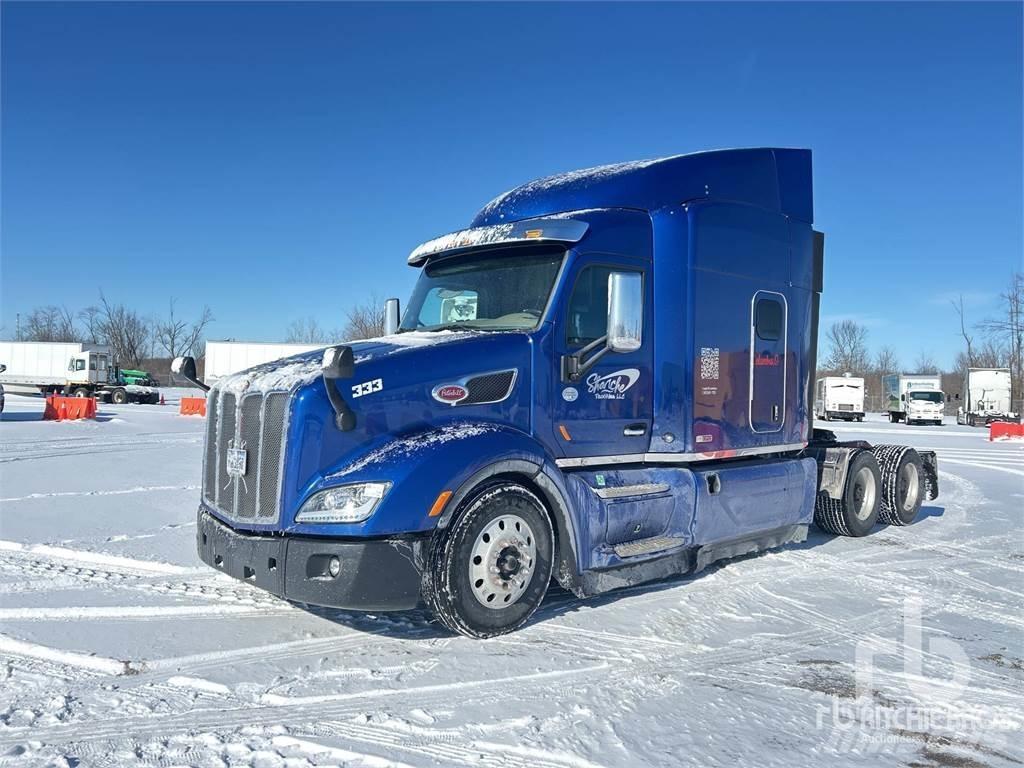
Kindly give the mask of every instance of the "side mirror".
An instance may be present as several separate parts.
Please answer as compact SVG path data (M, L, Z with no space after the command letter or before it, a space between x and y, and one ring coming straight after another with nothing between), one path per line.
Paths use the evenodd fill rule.
M956 394L955 395L955 400L959 401L960 399L960 394L958 393Z
M610 352L626 353L638 350L642 344L643 309L642 276L634 272L614 272L609 275L608 290L607 346Z
M347 379L352 377L354 373L354 356L351 347L342 345L330 347L324 350L322 361L322 374L327 394L335 414L335 422L338 429L342 431L349 431L355 428L356 424L355 414L339 391L336 382L340 379Z
M7 367L5 364L0 364L0 373L2 373L6 371Z
M901 402L905 402L906 400L906 396L905 394L901 394L900 398Z
M632 272L613 272L608 275L608 302L606 334L576 352L562 357L562 379L569 381L577 381L607 353L626 353L636 351L642 345L643 303L642 275Z
M171 367L172 373L179 375L204 391L209 391L210 387L199 381L197 375L196 364L194 358L190 356L176 357L172 362ZM119 372L117 377L119 378Z
M389 298L385 300L384 311L384 335L390 335L398 332L400 321L400 304L398 298Z

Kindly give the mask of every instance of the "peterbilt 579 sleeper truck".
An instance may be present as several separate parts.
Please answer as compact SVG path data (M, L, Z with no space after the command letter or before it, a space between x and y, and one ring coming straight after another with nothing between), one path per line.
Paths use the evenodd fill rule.
M906 526L938 488L935 455L903 447L838 442L829 431L812 430L812 395L824 237L812 229L811 153L805 150L749 149L708 152L598 168L527 183L484 206L469 227L416 248L407 261L421 272L399 327L396 301L387 303L388 335L265 364L220 380L208 394L208 425L197 536L200 558L213 567L298 603L377 611L426 606L451 630L479 638L522 626L540 603L552 578L579 597L701 569L718 560L803 540L812 521L833 534L864 536L877 522ZM194 360L177 359L176 371L195 378Z

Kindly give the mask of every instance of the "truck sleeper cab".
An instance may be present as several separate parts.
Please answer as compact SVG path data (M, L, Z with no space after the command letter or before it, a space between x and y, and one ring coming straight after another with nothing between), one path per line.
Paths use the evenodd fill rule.
M396 301L388 300L388 335L267 363L223 379L210 391L198 533L198 553L207 564L295 602L377 611L426 606L452 631L483 638L514 630L536 611L552 579L580 597L696 570L721 559L804 540L811 521L836 534L865 535L877 521L905 526L938 490L935 456L904 447L843 443L812 426L812 389L824 237L812 229L810 152L802 150L753 149L709 152L593 169L527 183L484 206L467 229L432 240L413 251L408 260L421 274L399 325ZM175 360L174 371L195 380L194 360Z

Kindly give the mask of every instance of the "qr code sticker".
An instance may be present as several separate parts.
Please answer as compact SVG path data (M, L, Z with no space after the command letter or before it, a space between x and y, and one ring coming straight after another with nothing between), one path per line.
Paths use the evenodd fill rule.
M717 380L719 377L719 366L720 350L716 347L701 347L700 356L701 380Z

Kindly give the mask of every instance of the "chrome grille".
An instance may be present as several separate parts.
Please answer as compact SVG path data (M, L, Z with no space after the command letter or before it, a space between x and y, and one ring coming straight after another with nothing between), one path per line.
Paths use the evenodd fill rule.
M219 425L218 398L214 393L207 398L207 423L204 459L204 478L203 483L204 489L203 498L211 505L215 504L216 496L216 481L217 475L216 446L217 430Z
M204 472L204 498L229 520L264 524L278 521L285 437L290 397L288 392L250 393L238 398L234 393L223 393L213 390L208 397L208 422ZM230 448L242 448L247 452L244 476L237 478L227 473L227 455Z

